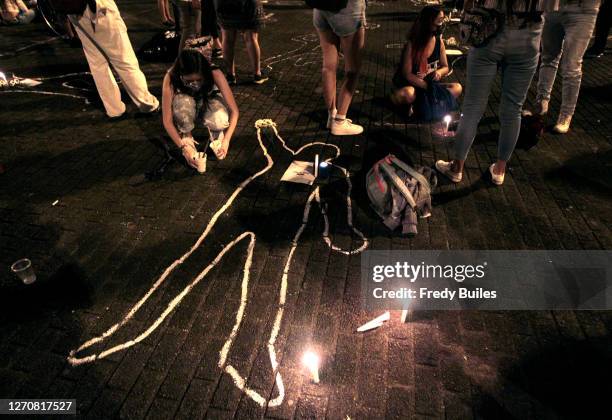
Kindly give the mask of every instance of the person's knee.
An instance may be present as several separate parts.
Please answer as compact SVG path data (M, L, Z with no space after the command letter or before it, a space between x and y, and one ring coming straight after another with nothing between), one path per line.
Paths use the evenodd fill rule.
M224 103L220 100L212 99L208 104L203 120L204 125L211 131L222 131L229 127L229 114L227 109Z
M459 97L462 93L463 92L463 88L461 84L459 83L453 83L451 86L451 92L455 97Z
M190 132L194 129L194 125L196 106L195 100L191 96L183 94L178 94L174 96L172 107L173 119L178 130L182 133L186 133Z

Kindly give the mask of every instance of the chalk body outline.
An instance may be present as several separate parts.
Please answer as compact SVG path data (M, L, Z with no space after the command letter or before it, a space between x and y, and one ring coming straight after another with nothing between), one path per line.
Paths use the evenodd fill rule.
M179 304L182 300L235 245L248 237L247 257L244 264L241 288L241 299L232 331L220 351L218 365L222 370L231 376L236 386L260 406L265 406L268 399L246 385L246 379L231 365L226 364L228 355L240 328L248 302L248 290L253 253L256 241L256 234L250 231L245 231L224 247L208 266L170 302L160 316L145 330L133 339L116 345L101 352L78 358L77 354L108 338L129 321L163 283L176 267L183 263L201 246L221 215L230 207L235 199L246 186L272 168L274 163L261 139L261 129L270 127L283 147L294 156L306 149L317 145L335 149L335 156L325 161L329 163L341 154L338 146L321 142L308 143L296 150L289 148L278 133L275 123L269 119L255 121L259 145L267 161L266 166L240 183L223 206L219 208L211 218L205 229L193 246L184 254L167 267L149 290L128 312L121 320L112 326L102 334L91 339L71 350L67 358L68 362L74 366L90 363L131 347L147 338ZM313 189L305 205L301 224L293 238L281 279L277 310L270 336L266 344L268 351L278 393L276 397L268 401L267 405L273 407L282 404L285 394L284 385L277 361L275 344L281 326L285 307L289 270L301 236L308 223L311 205L314 200L318 203L324 219L323 241L334 251L349 255L357 254L365 250L369 244L368 240L361 231L353 226L351 193L352 187L348 170L334 164L343 173L348 187L346 199L347 211L347 224L362 241L361 247L345 250L334 245L329 235L329 221L325 208L321 203L318 186Z

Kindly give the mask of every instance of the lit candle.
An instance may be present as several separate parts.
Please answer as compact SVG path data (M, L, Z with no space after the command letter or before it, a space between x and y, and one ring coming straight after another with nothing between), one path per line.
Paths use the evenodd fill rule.
M452 122L452 117L450 115L446 115L444 118L444 121L446 125L445 128L445 132L443 133L447 134L448 132L449 127L451 120Z
M312 351L305 352L302 360L305 366L308 370L310 374L312 382L318 384L319 382L319 372L320 358L317 354Z

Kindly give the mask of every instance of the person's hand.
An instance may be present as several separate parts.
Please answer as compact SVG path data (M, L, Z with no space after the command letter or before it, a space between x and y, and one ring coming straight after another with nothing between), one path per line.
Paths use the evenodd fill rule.
M217 156L219 160L223 160L227 155L227 153L229 149L229 141L228 139L224 139L222 143L222 145L218 151Z
M442 77L439 71L437 70L433 72L433 80L436 81L440 81Z
M195 9L201 9L201 0L191 0L192 6Z

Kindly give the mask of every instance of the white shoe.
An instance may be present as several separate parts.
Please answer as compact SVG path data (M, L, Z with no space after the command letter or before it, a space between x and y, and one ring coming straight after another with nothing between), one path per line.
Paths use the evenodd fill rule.
M566 134L569 130L572 118L572 116L570 115L559 115L559 117L556 124L553 128L553 132L561 134Z
M494 171L495 167L495 163L494 163L490 165L489 170L491 177L493 183L497 185L502 185L504 181L505 175L505 173L500 174L496 174Z
M345 119L341 120L333 119L331 126L331 133L338 136L347 135L357 135L363 133L363 127L359 125L355 124L354 125L350 119Z
M452 170L452 162L445 161L441 160L435 161L435 167L437 171L444 175L448 178L455 183L459 183L462 179L462 173L457 173Z
M335 109L330 113L328 109L328 116L327 123L326 125L327 129L331 129L332 125L332 123L337 114L337 110Z

